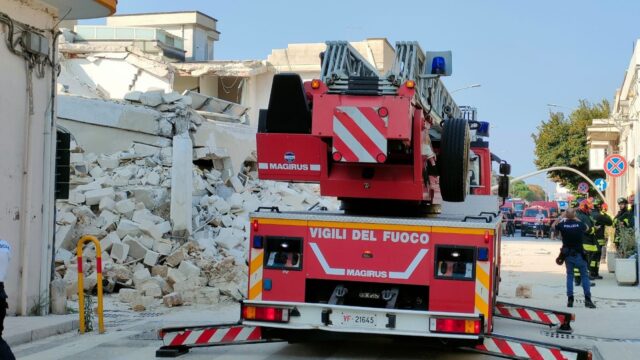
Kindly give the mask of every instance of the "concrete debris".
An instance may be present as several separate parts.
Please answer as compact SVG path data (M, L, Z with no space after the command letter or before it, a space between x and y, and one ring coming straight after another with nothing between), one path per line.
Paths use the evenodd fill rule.
M254 153L243 161L237 161L237 148L232 151L198 140L198 127L213 126L192 109L192 105L201 112L214 112L224 105L227 113L239 118L247 111L241 107L231 106L193 92L183 94L155 91L139 92L135 91L125 95L125 100L145 109L142 103L156 108L152 111L120 109L118 125L126 131L164 136L166 142L130 140L129 148L103 153L87 153L78 144L72 145L71 188L69 200L57 202L55 258L57 277L65 281L67 298L73 298L77 292L76 242L82 235L91 234L99 238L103 254L103 270L106 292L119 291L119 299L138 312L163 304L168 307L190 304L213 304L228 300L236 301L246 297L248 252L249 214L261 206L278 206L283 212L304 210L319 202L322 207L337 209L335 200L321 199L316 185L282 183L257 180L257 161ZM88 292L96 286L95 251L91 245L84 248L86 280L84 286ZM152 132L152 125L135 123L151 121L154 111L158 113L156 124L166 128L162 134ZM113 127L116 120L100 119L104 124Z

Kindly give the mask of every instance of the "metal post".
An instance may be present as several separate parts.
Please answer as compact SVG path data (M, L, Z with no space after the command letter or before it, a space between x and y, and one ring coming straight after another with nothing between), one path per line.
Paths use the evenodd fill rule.
M102 253L100 243L96 237L88 235L84 235L78 242L77 247L78 287L79 319L79 329L81 334L85 332L84 307L83 269L83 258L82 254L84 242L92 241L96 249L96 263L98 296L98 313L99 333L101 334L105 332L103 314L103 295L102 272L102 262L101 255Z

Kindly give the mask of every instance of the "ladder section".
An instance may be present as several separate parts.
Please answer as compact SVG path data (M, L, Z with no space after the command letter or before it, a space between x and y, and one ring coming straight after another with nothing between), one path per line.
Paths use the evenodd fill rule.
M378 78L380 77L375 67L367 61L346 41L328 41L326 44L326 49L322 58L321 80L330 86L335 82L339 80L346 81L351 77L369 77Z

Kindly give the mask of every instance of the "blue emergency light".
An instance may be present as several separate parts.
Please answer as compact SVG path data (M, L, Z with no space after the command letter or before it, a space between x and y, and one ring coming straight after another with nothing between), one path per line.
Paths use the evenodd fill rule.
M477 257L478 261L488 261L488 248L484 247L479 247L478 250Z
M263 288L265 291L269 291L272 290L272 280L268 278L267 278L263 280Z
M255 235L253 238L253 248L258 249L264 248L263 247L263 236Z
M446 74L446 65L445 58L441 56L437 56L433 58L432 63L431 70L431 74L444 75Z
M485 137L489 137L489 132L490 126L489 122L483 121L479 121L479 123L478 127L476 131L476 135L479 136Z

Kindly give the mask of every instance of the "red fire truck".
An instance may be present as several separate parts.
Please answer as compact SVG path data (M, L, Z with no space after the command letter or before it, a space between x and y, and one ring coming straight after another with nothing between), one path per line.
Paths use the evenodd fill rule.
M319 337L341 337L359 334L408 337L461 346L474 351L510 357L548 358L539 354L553 354L554 359L588 359L587 351L495 335L493 317L507 317L570 330L571 314L498 302L501 225L498 197L490 194L492 158L488 145L488 123L477 121L474 109L458 107L439 78L451 74L450 52L423 52L416 42L397 42L395 67L383 76L346 42L329 42L321 56L321 78L305 82L296 74L279 74L274 77L268 109L261 111L257 137L259 178L269 180L318 183L322 195L336 197L342 202L340 211L313 209L303 212L281 212L277 207L257 210L251 217L248 296L241 304L240 323L163 329L164 346L156 356L176 356L192 347L272 341L302 341ZM500 196L507 197L509 164L500 161Z

